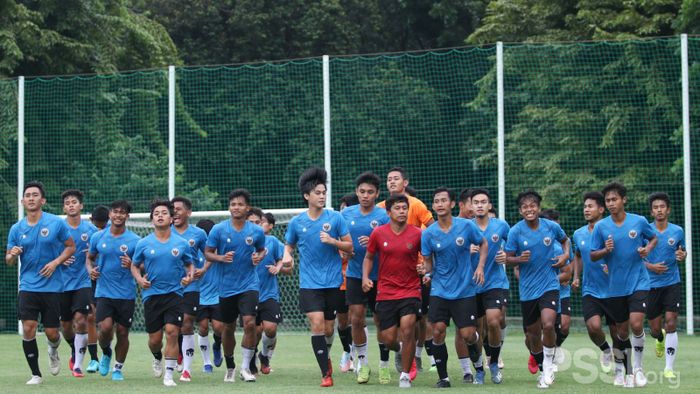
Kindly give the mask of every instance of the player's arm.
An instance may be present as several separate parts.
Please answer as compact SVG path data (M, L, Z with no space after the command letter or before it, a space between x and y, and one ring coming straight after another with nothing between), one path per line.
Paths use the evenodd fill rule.
M205 255L206 259L213 262L228 263L233 262L234 252L230 251L223 255L219 255L215 247L211 247L207 246L205 249Z
M560 285L568 285L572 277L572 273L573 269L572 264L568 264L561 268L558 277Z
M89 275L92 280L97 280L100 274L98 268L95 263L98 255L98 252L92 253L88 252L86 256L85 266L87 271Z
M551 260L553 261L552 268L563 268L566 264L570 257L570 248L571 244L568 237L565 237L559 241L562 246L563 252L560 256L556 256Z
M580 277L582 270L582 259L579 251L575 251L574 258L572 264L572 275L573 279L571 284L572 288L576 289L580 287Z
M484 269L486 261L488 257L488 241L483 237L479 246L479 262L477 267L474 272L473 279L478 285L483 285L485 279L484 276Z
M363 262L362 281L362 287L364 292L371 290L374 285L373 281L369 277L369 275L372 271L374 263L374 254L368 250L365 255Z
M338 239L331 237L327 232L321 232L320 237L321 242L329 245L333 246L339 250L348 254L349 255L353 255L353 244L351 236L347 234L343 236Z
M151 287L151 282L147 278L148 274L141 275L141 262L137 261L132 264L130 268L132 275L138 284L141 288L146 289Z
M181 285L184 287L190 284L194 279L195 269L195 265L191 259L189 258L188 258L183 261L183 263L186 268L186 275L181 280Z
M284 248L284 251L282 260L282 264L284 269L288 270L289 273L291 273L294 265L293 253L295 249L296 245L294 244L286 244Z
M76 250L75 243L71 236L64 241L64 248L61 254L55 259L45 265L40 271L40 275L46 277L50 277L59 265L63 264L67 260L72 257Z
M13 246L13 247L7 250L5 258L6 264L11 266L15 264L17 260L17 259L21 254L23 252L23 248L19 246Z
M658 242L658 238L654 235L649 241L646 246L638 248L638 252L641 258L646 259L649 254L656 246Z

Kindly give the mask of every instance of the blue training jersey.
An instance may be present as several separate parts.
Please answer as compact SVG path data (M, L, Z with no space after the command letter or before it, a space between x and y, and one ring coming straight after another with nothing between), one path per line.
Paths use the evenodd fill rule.
M221 264L214 262L210 264L210 265L206 273L200 280L200 291L199 304L202 306L210 306L219 304L219 290L221 274ZM200 259L203 265L206 261L204 256L200 256Z
M186 274L185 266L192 264L195 258L191 253L191 248L186 240L172 231L169 239L165 242L159 241L153 233L138 241L133 258L133 262L137 267L144 266L146 277L151 283L151 287L142 291L142 299L145 303L150 296L174 293L182 297L184 289L181 284L181 280Z
M205 231L198 227L189 225L185 231L181 234L174 225L170 227L172 231L186 240L192 249L192 255L195 259L195 268L199 269L203 267L204 261L203 257L204 255L204 251L207 239L207 235ZM200 291L200 280L194 280L184 289L184 293Z
M265 236L261 227L250 222L246 221L240 231L236 230L230 219L214 225L210 233L205 246L216 249L217 254L223 255L230 251L234 252L233 263L212 262L220 266L219 297L224 298L250 291L259 291L259 282L252 259L252 254L257 251L262 251L265 247Z
M7 250L15 246L23 247L23 253L19 256L20 262L20 279L19 290L30 292L63 292L63 284L62 269L56 269L50 277L43 277L39 273L46 264L56 259L65 250L65 242L70 238L69 226L60 217L43 211L40 218L36 225L29 225L26 216L11 227L8 237Z
M592 230L589 229L587 224L574 232L572 245L576 254L580 256L583 270L582 285L582 296L590 296L601 299L607 298L607 293L609 280L607 263L603 260L593 262L590 258Z
M595 224L591 239L591 251L597 251L605 248L605 241L611 236L615 244L613 251L602 259L608 266L609 274L608 297L617 297L626 296L641 290L649 290L649 276L644 262L638 253L637 249L644 246L646 240L652 239L655 235L653 228L644 217L631 213L627 213L624 221L621 226L617 226L610 215Z
M283 258L284 250L284 245L276 237L269 235L265 235L265 247L267 252L265 258L260 262L256 268L256 272L259 280L259 304L269 299L273 299L279 302L279 295L278 276L270 274L268 267L270 265L274 265Z
M560 300L564 298L569 298L571 295L571 290L570 285L564 285L560 284L559 291L559 296ZM559 241L554 241L556 242L555 247L555 256L563 254L563 247ZM570 255L566 262L567 267L572 261L572 253L574 249L570 248ZM561 306L561 302L558 307L559 309ZM561 268L560 271L561 274Z
M477 226L488 243L488 254L484 269L484 285L477 288L477 293L480 294L492 289L509 289L509 284L504 265L498 264L495 260L496 255L505 244L510 227L506 221L496 218L490 218L487 227L483 231ZM475 253L472 257L474 270L478 265L479 254ZM476 219L471 220L476 224Z
M361 245L359 241L359 236L365 236L369 237L373 230L378 226L389 223L389 219L386 209L375 206L371 212L365 215L361 212L360 205L354 205L344 209L341 214L345 220L353 242L354 252L353 256L349 259L346 271L346 277L361 279L362 277L363 263L366 252L366 247ZM378 259L378 254L374 259L374 264L369 276L372 281L376 280L379 266Z
M94 234L90 240L89 253L96 256L95 264L101 276L96 280L95 298L102 297L106 298L131 300L135 299L136 294L135 281L131 273L130 268L122 268L120 257L126 254L133 259L137 243L141 239L138 235L127 229L124 233L116 237L111 233L109 227Z
M663 262L669 269L661 274L657 274L651 271L648 271L650 282L650 288L657 288L664 287L680 283L680 275L678 263L675 256L676 250L680 247L686 248L684 230L679 226L669 222L665 231L660 232L653 223L652 227L658 239L657 245L649 254L647 259L650 263L654 264Z
M76 245L76 250L73 256L75 261L69 265L61 265L62 274L64 283L64 291L72 291L91 287L91 281L85 265L89 245L90 237L99 230L93 224L86 220L81 220L77 228L73 228L66 222L69 228L69 231Z
M426 256L432 256L433 265L430 295L451 300L475 296L477 291L477 284L472 280L473 273L470 249L472 244L481 244L483 237L481 232L473 221L453 216L450 230L445 232L441 229L438 222L432 224L421 234L421 255Z
M560 289L558 277L559 270L551 265L557 262L552 259L556 256L556 240L563 241L567 236L558 223L540 217L538 229L532 230L523 219L512 227L508 235L505 252L514 252L518 257L526 250L530 250L529 262L519 264L520 277L519 286L521 302L540 298L546 292Z
M308 215L308 211L295 216L288 225L285 237L286 244L298 246L299 252L300 288L305 289L340 288L343 282L342 269L342 260L337 248L320 242L320 232L324 231L334 238L338 239L349 234L347 224L339 212L325 209L317 220L312 220Z

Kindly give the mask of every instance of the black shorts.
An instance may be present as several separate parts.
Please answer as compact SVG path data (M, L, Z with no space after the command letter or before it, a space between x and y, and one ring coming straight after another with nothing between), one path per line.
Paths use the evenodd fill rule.
M183 297L184 313L191 316L197 316L197 312L199 308L199 302L200 292L188 292L184 293Z
M345 299L341 292L338 288L314 289L303 289L299 288L299 306L302 313L306 314L312 312L324 312L324 320L335 320L337 312L345 303Z
M589 295L587 295L582 298L582 308L584 319L584 321L587 321L594 316L598 316L605 317L605 321L606 325L610 325L614 320L611 315L609 311L609 306L607 303L607 299L602 299Z
M235 323L239 316L256 316L258 301L258 291L248 291L227 297L220 297L219 302L219 309L221 314L222 322L226 324Z
M92 289L87 287L81 289L63 292L61 296L61 321L67 322L72 321L75 313L80 313L87 316L91 311L92 299Z
M135 300L117 299L99 297L97 298L96 313L96 322L99 323L107 318L111 318L115 324L118 324L127 328L131 328L135 306Z
M430 300L430 294L431 288L430 284L428 285L423 284L422 277L421 278L421 306L423 314L429 318Z
M559 300L559 290L552 290L546 292L536 299L527 301L521 301L521 307L523 323L523 327L527 327L537 322L537 321L541 316L541 311L544 309L553 309L556 313Z
M561 314L571 316L571 314L570 297L560 298L560 306Z
M348 305L345 301L346 297L346 290L340 290L341 296L343 301L339 306L338 311L337 309L337 314L344 314L348 313L349 309Z
M18 320L23 320L39 321L39 315L41 315L41 322L45 328L56 328L60 326L61 308L61 293L47 292L36 292L20 291L17 300L17 316Z
M205 320L211 320L222 321L222 318L219 306L219 304L215 304L213 305L200 305L197 311L196 320L198 322Z
M167 324L172 324L181 327L184 313L183 309L183 297L174 293L169 294L155 295L148 298L144 304L144 309L145 325L147 333L153 333L159 331Z
M362 280L356 278L346 277L346 304L351 305L366 305L370 311L375 312L376 298L376 287L372 287L370 291L365 293L362 289Z
M507 304L509 293L508 289L499 289L495 288L476 295L477 313L478 318L484 317L487 309L500 309L507 308Z
M419 298L403 298L405 299L392 300L378 301L376 305L376 313L379 319L379 326L380 330L385 330L399 325L401 318L406 315L415 314L417 320L422 316L421 309L422 303Z
M258 309L256 319L256 325L261 325L263 321L265 321L279 324L283 321L281 309L279 302L276 300L271 298L266 300L258 305Z
M650 320L660 316L664 311L669 312L674 312L678 313L680 308L681 288L680 282L675 284L658 288L653 288L649 291L647 299L647 318Z
M436 296L430 296L430 307L428 311L428 318L431 323L436 323L441 322L449 326L451 318L455 323L458 328L463 328L469 326L476 326L477 314L476 296L452 300Z
M616 323L622 323L628 321L630 313L646 313L648 291L644 290L634 292L630 295L618 297L611 297L606 299L612 319Z

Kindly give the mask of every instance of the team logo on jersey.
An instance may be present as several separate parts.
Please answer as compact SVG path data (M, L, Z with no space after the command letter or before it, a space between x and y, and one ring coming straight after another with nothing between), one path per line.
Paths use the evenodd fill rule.
M43 237L47 237L49 234L50 233L48 228L42 228L40 231L41 236Z
M526 248L528 245L528 241L524 240L526 241L523 241L523 244Z
M671 238L668 239L668 243L671 247L672 246L675 244L675 239Z
M302 229L302 232L306 232L307 230L304 226Z
M630 230L628 234L631 239L635 239L637 236L637 231L635 230Z
M324 223L322 226L323 231L327 232L331 230L331 226L330 223Z
M180 253L179 249L175 248L174 247L171 251L171 254L175 257L177 257Z
M388 245L387 241L386 243L385 241L383 244L384 247L387 247Z
M583 240L581 240L580 245L583 246L585 245L585 241Z
M543 240L544 245L546 246L550 246L552 241L553 240L549 237L545 237Z
M246 236L245 243L248 245L252 245L253 243L253 238L249 236L247 238Z
M610 273L609 272L607 264L601 264L601 268L606 275Z
M498 242L500 238L498 234L492 234L491 239L493 243L497 243Z
M411 242L407 243L406 245L408 249L413 249L413 245L414 247L413 243L409 243Z
M87 241L88 239L88 235L87 233L83 233L82 235L81 233L81 240L83 241Z
M125 253L128 251L128 246L125 244L123 244L119 246L119 248L120 252Z
M459 246L463 246L464 244L464 239L463 237L460 237L456 238L456 244Z
M226 242L228 243L231 243L231 239L229 238L228 237Z
M354 220L349 223L354 226L355 225L355 221Z
M371 228L376 228L378 225L379 224L377 220L372 220L370 224Z
M189 239L188 242L190 247L194 247L195 245L195 240L193 239Z
M155 254L155 250L153 249L151 249L150 252L151 255Z
M441 246L440 242L439 244L438 242L436 245L437 248L440 248Z

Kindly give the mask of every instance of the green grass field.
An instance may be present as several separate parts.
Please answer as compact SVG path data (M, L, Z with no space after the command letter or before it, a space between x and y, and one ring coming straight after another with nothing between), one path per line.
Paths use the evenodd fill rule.
M257 383L244 383L236 376L236 383L223 383L224 370L218 367L213 375L203 375L201 357L197 350L193 371L193 382L179 383L177 388L163 388L161 379L154 378L151 373L151 356L147 349L145 334L137 333L131 335L131 349L124 368L125 382L113 382L107 377L92 374L78 380L69 375L67 364L69 349L65 342L61 346L62 370L56 378L49 374L45 339L39 336L40 360L44 381L40 387L29 387L24 384L31 375L22 352L20 336L14 335L0 335L0 370L2 374L2 394L20 392L41 392L68 393L72 390L83 392L131 393L196 390L216 392L242 390L254 392L279 392L296 393L329 390L319 388L320 379L319 372L311 350L308 334L292 333L281 333L272 364L273 374L259 376ZM572 393L597 393L607 390L621 391L626 389L612 387L610 376L599 372L597 352L585 334L576 333L568 338L563 347L573 354L557 374L555 383L550 389ZM687 393L700 393L700 376L695 372L700 360L700 338L681 335L676 365L678 379L672 382L658 379L664 367L664 360L655 358L653 339L648 336L644 364L650 384L641 390L646 393L675 391ZM493 392L537 392L535 376L529 374L526 367L527 355L521 334L511 326L502 355L505 361L504 382L501 386L492 385L487 372L486 385L478 389ZM398 376L393 369L391 385L378 385L376 372L372 375L370 384L362 385L355 383L353 374L335 373L333 392L392 392L398 389ZM452 390L477 390L475 386L462 384L459 363L452 348L449 361L449 371L453 385ZM412 391L435 391L431 387L437 380L437 375L427 371L419 374ZM371 367L376 371L378 352L375 342L371 341L369 353ZM335 369L340 355L340 345L337 337L332 352ZM235 357L238 363L241 359L241 353L237 346Z

